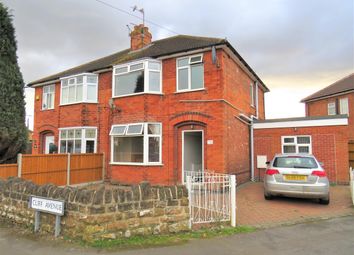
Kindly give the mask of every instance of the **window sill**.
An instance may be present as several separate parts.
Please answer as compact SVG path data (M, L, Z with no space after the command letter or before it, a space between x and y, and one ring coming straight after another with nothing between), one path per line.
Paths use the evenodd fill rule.
M124 95L118 96L112 96L113 99L118 98L130 97L134 96L147 95L152 95L163 96L164 94L159 92L153 93L155 92L144 92L140 93L137 93Z
M140 166L144 167L159 166L163 166L163 164L161 163L152 163L148 164L140 163L123 163L111 162L108 164L112 165L116 165L131 166Z
M193 92L197 92L206 91L206 89L204 88L200 89L190 90L186 90L178 91L174 92L174 94L189 93Z
M75 103L62 104L58 105L61 107L62 106L68 106L78 104L98 104L98 102L75 102Z
M43 112L50 111L54 111L56 109L52 108L50 109L42 109L39 111Z

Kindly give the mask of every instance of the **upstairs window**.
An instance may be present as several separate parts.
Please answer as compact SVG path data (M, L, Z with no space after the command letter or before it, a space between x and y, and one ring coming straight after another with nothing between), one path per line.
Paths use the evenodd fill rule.
M55 91L55 85L48 85L43 87L42 105L42 110L45 110L54 109L54 105Z
M111 138L112 149L111 162L118 164L143 165L152 165L161 164L161 123L134 123L132 124L116 125L112 126L110 134Z
M113 70L114 70L113 86L113 97L117 97L137 94L146 93L162 93L161 84L161 62L154 60L143 60L145 61L135 62L130 64L115 66Z
M336 104L335 102L332 102L328 103L328 115L336 115Z
M97 103L98 75L94 74L80 74L82 75L73 76L61 79L61 105L86 102L87 103Z
M177 92L189 91L203 89L204 87L204 72L203 55L195 55L193 56L185 57L177 59Z
M349 109L348 98L341 98L339 102L340 102L340 114L349 114Z
M311 136L284 136L280 139L282 139L282 153L300 153L311 154L312 152L311 140Z

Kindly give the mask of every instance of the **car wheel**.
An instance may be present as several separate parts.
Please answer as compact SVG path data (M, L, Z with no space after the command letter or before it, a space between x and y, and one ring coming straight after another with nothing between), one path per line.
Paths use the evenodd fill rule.
M273 198L273 196L269 194L265 193L264 192L264 196L265 200L272 200Z
M330 201L329 197L323 199L319 199L319 203L324 205L328 205Z

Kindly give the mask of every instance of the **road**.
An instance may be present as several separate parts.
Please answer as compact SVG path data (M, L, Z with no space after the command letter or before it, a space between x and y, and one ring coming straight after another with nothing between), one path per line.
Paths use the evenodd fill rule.
M136 255L140 254L147 255L175 255L179 254L188 255L219 255L242 254L260 254L264 255L273 254L290 255L309 254L354 255L354 216L348 217L338 218L329 220L267 229L247 234L242 234L226 237L192 241L185 244L176 246L114 252L110 251L106 252L101 250L89 249L64 244L61 242L41 242L37 240L31 240L12 233L12 231L3 227L0 228L0 255L81 255L102 254Z

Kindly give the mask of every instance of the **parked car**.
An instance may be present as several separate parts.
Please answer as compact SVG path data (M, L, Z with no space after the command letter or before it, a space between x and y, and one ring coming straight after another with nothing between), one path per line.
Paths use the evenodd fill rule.
M267 167L264 178L264 196L266 200L270 200L275 196L284 196L302 198L308 198L319 199L319 203L328 205L330 200L329 191L329 182L325 171L317 160L313 155L301 154L277 154L271 162L267 162Z

